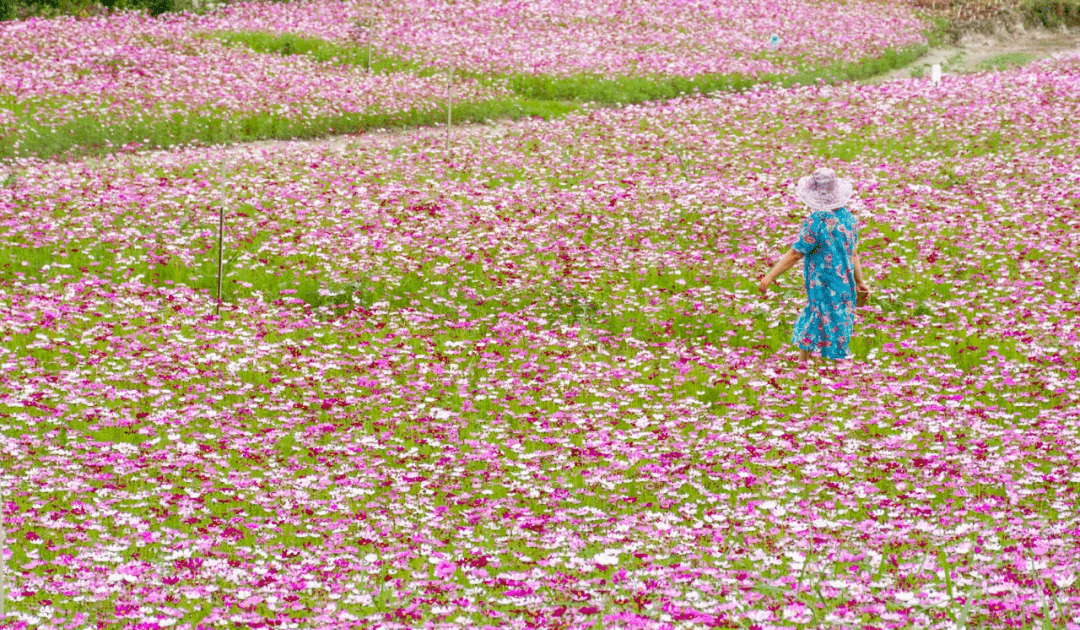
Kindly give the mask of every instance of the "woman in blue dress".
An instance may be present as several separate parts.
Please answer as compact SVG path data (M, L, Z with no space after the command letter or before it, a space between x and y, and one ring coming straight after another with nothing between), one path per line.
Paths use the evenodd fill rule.
M798 239L768 274L760 280L758 287L764 297L773 280L800 260L804 260L804 284L808 297L808 305L794 325L791 342L800 348L800 359L804 362L813 355L815 362L824 357L836 360L848 358L848 346L854 322L854 310L857 304L862 305L869 296L856 249L858 234L855 218L845 206L853 193L850 180L838 178L832 169L820 168L813 175L800 178L795 195L813 210L801 227Z

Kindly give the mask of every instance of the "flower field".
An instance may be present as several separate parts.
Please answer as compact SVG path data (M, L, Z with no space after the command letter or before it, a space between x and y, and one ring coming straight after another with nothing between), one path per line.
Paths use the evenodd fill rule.
M564 113L576 101L598 100L632 102L749 85L766 78L797 77L806 82L824 73L881 71L910 59L925 49L927 24L906 5L865 0L841 5L774 0L750 10L741 2L648 2L625 0L603 3L562 0L539 3L474 2L459 4L419 0L397 3L319 1L290 3L241 3L207 13L152 17L132 11L85 19L67 18L0 23L0 158L66 156L266 138L294 138L445 121L448 99L459 121ZM456 79L448 94L446 70L456 68Z
M865 1L842 4L822 1L798 3L789 0L749 3L720 0L696 0L692 2L545 0L539 2L509 3L493 0L451 4L440 0L412 0L390 4L355 0L351 2L249 3L226 8L195 20L191 28L202 31L250 31L295 32L341 43L368 39L367 28L383 54L422 65L454 66L469 72L492 74L528 73L561 76L583 73L610 76L638 75L767 74L787 74L841 60L854 62L886 50L925 42L922 32L927 26L903 3ZM775 47L770 42L774 34L780 39Z
M1080 53L1003 72L921 81L746 91L471 128L447 152L442 129L362 136L346 147L319 143L189 148L70 161L10 160L0 165L1 458L10 627L557 628L1080 628L1077 358ZM874 297L855 322L854 360L821 369L799 367L787 338L804 299L797 267L763 300L753 286L794 238L805 213L791 195L794 182L820 164L854 180L862 262ZM225 200L224 301L215 317L217 220Z
M193 140L214 142L223 139L326 132L367 121L387 122L424 112L445 118L446 80L403 70L373 72L357 65L356 51L343 50L341 60L321 60L312 55L260 52L213 37L196 37L186 16L157 20L131 11L115 18L90 20L62 19L0 24L0 97L0 119L7 128L0 137L0 156L28 155L24 148L50 153L74 146L110 150L171 145ZM476 78L459 78L450 99L456 104L494 101L512 96L507 88L478 82Z

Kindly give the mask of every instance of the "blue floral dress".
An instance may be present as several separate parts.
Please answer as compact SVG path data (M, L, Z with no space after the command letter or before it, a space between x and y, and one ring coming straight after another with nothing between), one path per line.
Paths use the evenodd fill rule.
M856 299L853 258L858 238L855 218L845 207L833 211L814 211L804 222L792 249L804 254L804 284L808 297L808 305L794 325L791 342L801 349L833 359L848 359L848 345L853 329Z

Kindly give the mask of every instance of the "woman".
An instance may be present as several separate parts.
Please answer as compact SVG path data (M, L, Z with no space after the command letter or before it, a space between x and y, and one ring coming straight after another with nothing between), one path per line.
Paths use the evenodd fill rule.
M798 239L768 274L760 280L758 287L763 296L774 279L804 258L804 283L808 297L808 305L794 326L791 342L801 349L800 360L804 363L812 355L816 363L822 357L838 360L848 358L848 346L853 326L855 304L862 305L869 296L856 250L858 234L855 218L845 207L853 192L850 180L838 179L833 169L819 168L813 175L801 178L796 189L796 196L814 211L804 221Z

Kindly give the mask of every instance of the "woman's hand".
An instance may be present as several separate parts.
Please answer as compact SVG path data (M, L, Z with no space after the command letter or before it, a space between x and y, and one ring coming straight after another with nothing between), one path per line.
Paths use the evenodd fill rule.
M863 282L857 282L856 284L857 306L865 306L869 299L870 291L868 287Z
M759 281L758 285L758 289L764 298L767 294L767 287L771 284L771 280L767 275Z

